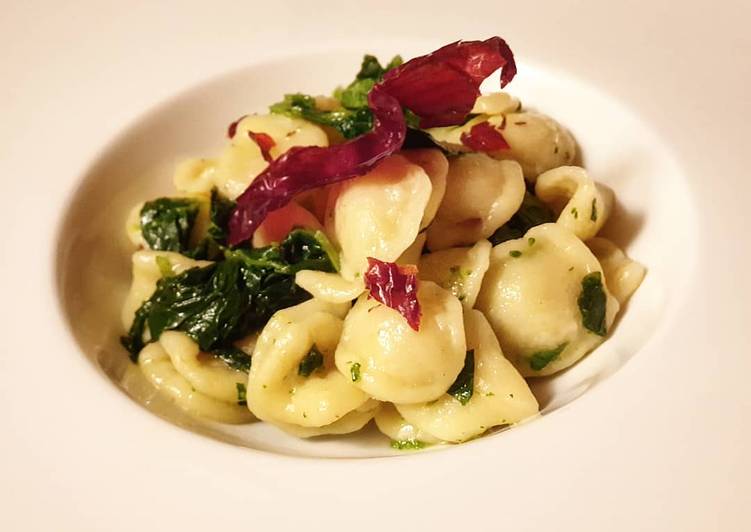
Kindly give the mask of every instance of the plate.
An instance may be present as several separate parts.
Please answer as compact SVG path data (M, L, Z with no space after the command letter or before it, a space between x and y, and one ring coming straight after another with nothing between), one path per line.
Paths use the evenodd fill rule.
M712 12L717 24L707 30L701 7L686 6L681 27L670 25L670 12L653 5L649 22L627 9L590 3L575 20L556 4L507 10L487 2L474 8L482 17L457 18L436 11L427 26L419 3L408 8L382 1L367 14L370 36L357 28L365 13L352 6L325 4L314 14L292 4L263 7L216 3L209 12L199 3L128 9L83 3L67 12L18 7L0 26L11 47L4 108L2 182L4 195L3 316L5 342L0 373L0 412L6 424L0 464L5 479L0 528L102 530L167 528L204 529L217 523L282 529L403 528L450 530L468 526L577 530L746 530L751 523L742 503L751 487L749 400L743 390L749 369L749 287L745 270L749 242L744 199L750 191L742 165L750 103L744 90L751 76L732 55L718 53L727 43L750 44L739 26L743 8L729 4ZM229 121L292 90L323 91L351 76L360 53L416 55L459 37L478 38L503 34L519 58L520 74L508 89L570 127L582 146L589 171L616 189L624 231L612 236L649 267L649 275L608 342L562 377L542 385L546 415L518 428L439 452L384 456L377 443L281 441L275 433L238 434L191 424L192 432L154 415L131 397L156 410L151 398L121 391L123 368L111 364L116 325L110 318L128 270L119 230L124 209L136 199L169 187L168 168L176 156L211 152ZM38 30L33 38L20 31L32 21ZM702 83L709 70L715 84Z

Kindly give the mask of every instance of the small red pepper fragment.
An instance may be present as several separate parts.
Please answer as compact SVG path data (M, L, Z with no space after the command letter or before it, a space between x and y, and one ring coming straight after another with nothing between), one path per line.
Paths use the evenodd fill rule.
M488 122L484 121L474 125L469 132L462 133L461 138L461 142L473 151L482 152L493 152L511 148L499 130Z
M239 118L231 123L228 127L227 131L227 135L229 139L233 139L236 133L238 125L242 120L248 116L249 115L244 115Z
M416 267L411 265L401 266L395 263L381 261L368 256L368 268L364 275L365 285L371 296L381 303L397 311L402 315L413 330L419 331L421 310L417 295L418 283Z
M259 133L248 131L248 135L259 147L261 151L263 157L266 162L271 163L273 159L270 154L270 151L276 144L272 137L265 133Z

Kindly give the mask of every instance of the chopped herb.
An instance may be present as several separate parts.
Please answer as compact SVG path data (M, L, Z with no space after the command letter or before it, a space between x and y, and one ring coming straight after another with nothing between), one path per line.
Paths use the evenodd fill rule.
M297 304L311 297L294 283L294 276L297 271L307 269L334 272L333 260L315 233L297 229L290 233L281 244L255 249L224 250L225 260L202 267L195 267L172 277L160 279L153 294L137 311L131 329L122 341L134 361L144 345L144 335L147 330L149 341L157 341L164 330L181 330L198 343L201 350L208 352L231 347L233 342L264 324L277 310Z
M517 258L522 256L522 252L518 250L513 250L509 252L509 255L514 258Z
M237 404L243 406L247 406L247 392L246 385L242 383L236 383L237 395Z
M593 198L592 202L590 219L591 221L596 222L598 217L596 203L596 198Z
M306 412L303 412L303 418L307 418L307 416Z
M601 272L597 271L589 274L584 277L581 282L582 288L578 300L578 304L582 318L582 322L585 328L594 333L600 336L605 336L607 332L606 317L607 297L604 291Z
M491 397L495 395L493 391L485 393L486 398L487 397Z
M528 237L528 244L529 246L533 246L535 244L536 240L534 237L530 237L529 239Z
M568 271L570 272L574 270L574 266L570 266L572 267L569 267Z
M535 196L529 192L526 192L522 203L519 209L508 222L499 228L489 239L494 246L503 242L523 237L530 228L546 223L554 222L556 218L551 210Z
M542 350L534 353L529 359L530 367L537 372L543 369L551 362L559 357L559 356L569 343L567 342L561 344L555 348L548 350Z
M188 251L191 232L199 210L199 201L195 199L181 198L172 198L164 197L145 203L140 212L140 226L143 237L150 249L160 251L171 251L181 253Z
M417 450L425 448L428 445L424 442L419 440L413 439L407 440L391 440L390 445L393 449L400 450Z
M575 207L574 206L571 210L571 214L573 215L575 219L578 219L578 209Z
M472 269L463 269L458 265L454 265L449 268L449 278L441 285L448 290L462 302L466 297L464 291L464 285L468 276L472 274Z
M521 125L519 126L525 125L528 123L525 121L518 121L514 122L515 124L516 125Z
M355 362L357 363L352 364L350 368L350 371L352 382L356 382L360 381L361 376L360 371L361 366L360 363Z
M324 358L322 353L317 348L315 344L314 344L307 355L300 361L298 368L298 375L308 377L317 369L323 365Z
M233 346L229 347L219 348L212 351L211 354L222 361L230 367L230 368L248 373L250 369L253 357L242 350Z
M174 275L172 269L172 265L170 261L167 257L161 255L157 255L155 259L157 265L159 269L160 273L162 277L170 277Z
M474 350L470 350L466 352L464 365L457 378L448 390L447 393L452 396L463 405L466 405L470 400L473 394L474 366L475 368Z

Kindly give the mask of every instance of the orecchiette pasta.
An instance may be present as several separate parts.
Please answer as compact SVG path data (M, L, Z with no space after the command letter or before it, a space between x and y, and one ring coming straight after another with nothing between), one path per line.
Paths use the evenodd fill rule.
M297 425L271 422L286 432L300 438L308 438L327 435L340 435L355 432L363 428L378 413L380 402L371 399L359 407L351 411L333 423L319 427L304 427Z
M521 108L521 104L518 99L505 92L499 92L479 96L476 100L470 114L503 115L517 111Z
M345 279L338 274L318 271L305 270L296 273L295 279L295 283L319 300L331 303L340 303L349 302L357 298L365 289L364 284L360 278L354 281L349 281Z
M594 272L602 272L599 262L584 244L570 231L558 224L546 224L531 228L523 238L507 241L493 248L490 257L490 266L485 276L476 306L485 314L499 339L504 353L524 376L548 375L570 366L603 341L604 337L585 328L579 299L582 294L584 277ZM609 328L619 308L618 301L608 293L606 279L601 279L602 285L605 327Z
M188 380L176 370L168 353L160 341L146 345L139 355L138 363L141 370L144 375L154 387L164 393L181 408L194 415L225 423L241 424L253 421L253 416L246 407L238 404L236 391L234 398L234 403L212 397L194 388Z
M641 264L628 258L622 250L609 240L599 237L587 240L587 245L598 260L603 270L609 290L622 306L640 285L646 273L645 267Z
M426 207L424 213L420 226L421 230L426 227L432 222L443 199L446 188L446 183L449 166L447 158L438 149L414 149L402 151L402 155L411 162L418 165L424 169L430 180L432 185L431 194Z
M421 279L432 281L449 291L461 301L465 309L471 309L474 305L481 286L482 280L489 265L489 257L492 246L487 240L480 240L472 247L450 248L423 255L420 259L418 271Z
M343 183L336 197L333 215L333 230L341 250L341 272L344 279L353 280L367 269L367 256L390 262L395 261L415 240L427 204L431 194L431 182L424 170L419 166L408 162L403 156L395 155L385 160L370 173Z
M130 211L126 220L126 234L131 243L138 248L146 248L148 247L146 242L142 235L140 223L140 214L145 202L139 202Z
M343 331L335 356L336 366L342 374L348 376L354 384L378 400L400 403L409 403L433 400L446 391L453 382L462 368L466 353L461 304L453 295L432 282L420 282L418 297L422 312L419 331L413 330L398 312L362 294L345 318Z
M440 443L440 440L432 435L420 429L406 421L392 404L384 403L375 415L375 422L380 432L389 437L392 441L403 442L418 442L428 444Z
M178 191L186 193L209 193L215 185L215 177L217 169L217 162L215 159L199 158L193 158L180 162L176 168L173 177L173 184ZM246 147L248 159L258 167L257 169L251 167L251 171L259 172L262 167L256 155L260 155L260 151L256 145Z
M179 166L174 177L174 183L177 189L186 192L207 192L216 187L226 196L233 199L240 195L250 183L267 165L260 148L249 133L265 133L273 139L274 145L269 151L270 157L275 158L295 146L328 146L328 138L321 128L307 121L278 114L250 115L240 120L230 144L216 160L199 159L186 162Z
M176 371L190 383L193 388L210 397L230 403L237 402L238 394L238 384L246 386L249 377L245 372L232 369L222 361L208 354L201 352L197 343L184 333L176 331L165 331L160 337L159 342L168 355Z
M516 160L520 164L527 180L534 182L539 174L556 167L573 163L576 156L576 145L572 135L553 119L543 114L531 112L520 112L506 115L503 124L502 134L511 148L493 154L496 158Z
M349 307L347 303L337 305L313 299L301 304L276 312L264 328L255 347L248 385L247 397L248 407L258 418L271 422L297 425L305 427L321 427L335 422L367 401L369 397L334 367L333 355L342 329L342 318ZM322 359L318 368L306 375L301 370L301 361L315 351Z
M132 277L131 286L123 307L121 316L124 327L128 329L132 323L136 310L153 294L157 283L166 273L177 274L194 267L207 265L211 262L193 260L174 252L142 250L134 253L132 257Z
M504 356L494 332L481 312L474 310L465 310L465 329L467 340L467 349L472 352L474 358L473 393L465 405L447 393L434 402L408 405L395 405L398 411L408 423L444 441L461 442L478 435L495 426L513 424L535 415L538 411L538 404L528 385L516 369Z
M446 192L432 225L428 228L427 241L429 249L433 251L459 245L470 245L481 239L488 238L497 229L511 218L521 204L525 190L524 180L519 164L513 161L499 161L480 153L471 153L454 158L450 161Z
M417 265L420 259L427 237L426 233L423 231L417 235L414 241L402 254L395 262L401 265Z
M612 209L613 199L613 194L611 190L591 179L583 168L572 166L563 166L543 173L538 176L535 186L535 194L558 214L557 223L567 228L582 240L587 240L594 237L607 220Z

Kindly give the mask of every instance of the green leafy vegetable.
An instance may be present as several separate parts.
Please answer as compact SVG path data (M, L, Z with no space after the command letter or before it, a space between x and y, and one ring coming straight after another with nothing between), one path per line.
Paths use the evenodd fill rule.
M601 272L597 271L589 274L584 277L581 282L582 288L578 300L578 304L582 318L582 322L585 328L594 333L600 336L605 336L607 332L606 317L607 297L604 291Z
M419 440L413 439L409 439L407 440L391 440L390 445L393 449L400 450L417 450L425 448L428 445L424 442Z
M248 373L251 367L252 357L244 351L231 345L230 347L217 348L212 351L212 354L227 364L230 368Z
M356 109L348 109L344 108L330 111L325 111L317 108L315 100L312 96L299 93L285 95L283 100L270 106L270 112L278 114L282 114L297 118L301 118L317 124L334 128L346 139L355 138L371 130L373 125L372 113L367 107Z
M246 385L242 383L236 383L237 395L238 401L237 399L237 404L243 406L247 406L247 392Z
M522 252L518 250L513 250L509 252L509 255L514 258L517 258L522 256Z
M402 63L401 57L396 56L383 68L375 56L367 55L363 58L360 70L353 81L347 87L338 89L333 95L341 105L341 109L329 110L317 109L315 98L311 96L299 93L285 95L284 100L270 106L270 112L304 119L317 124L334 128L346 139L355 138L371 130L373 126L373 119L372 114L368 106L367 97L371 89L383 76L386 71Z
M475 364L474 357L474 350L470 350L466 352L464 365L452 386L448 389L447 393L459 401L462 405L466 405L472 397L474 389L473 385Z
M322 353L321 353L314 344L309 352L300 362L298 368L298 375L308 377L317 369L323 365L324 358Z
M568 344L567 342L561 344L555 348L548 350L542 350L534 353L529 359L530 367L537 372L543 369L551 362L559 357Z
M368 107L367 97L372 88L383 76L387 71L403 63L403 59L397 55L383 68L376 57L372 55L365 55L362 61L360 70L356 76L356 79L345 88L336 90L334 95L341 102L342 106L348 109L358 109Z
M360 370L361 366L360 363L353 363L350 368L350 371L352 382L357 382L360 380L361 376Z
M525 192L525 196L519 209L508 222L499 228L489 239L494 246L505 241L521 238L530 228L546 223L555 222L556 218L551 210L535 196L529 192Z
M216 189L213 189L211 194L210 223L207 233L209 237L215 241L219 245L225 246L227 242L227 225L232 212L235 207L235 202L220 195Z
M274 312L309 299L309 295L294 283L294 274L301 269L313 269L334 272L333 262L316 235L304 230L294 230L281 244L255 249L225 250L225 260L202 267L189 269L181 274L159 280L155 292L137 311L131 329L121 341L135 361L145 342L157 340L164 330L179 330L185 332L198 343L201 350L208 352L220 348L230 348L231 343L264 324Z
M190 236L200 205L198 200L183 198L169 198L165 197L146 202L140 212L140 226L143 237L150 249L160 251L169 251L181 253L188 251L190 244Z

